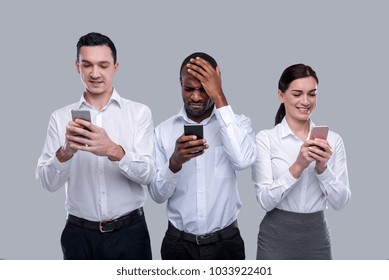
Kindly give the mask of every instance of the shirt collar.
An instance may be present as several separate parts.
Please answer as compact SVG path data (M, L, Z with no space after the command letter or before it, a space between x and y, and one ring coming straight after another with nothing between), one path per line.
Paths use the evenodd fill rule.
M187 123L196 123L188 117L186 112L184 106L182 106L176 118L178 119L182 119L183 120ZM210 116L202 121L201 123L203 124L207 124L213 117L216 117L215 114L216 107L214 106Z
M281 133L281 137L284 138L290 135L296 136L294 134L288 125L285 116L280 124ZM310 118L310 130L315 126L312 120Z
M120 107L124 106L120 96L117 92L116 89L113 89L113 92L111 96L109 101L108 101L107 105L114 102ZM92 108L92 104L91 106L86 100L83 93L78 103L77 107L80 108L84 105L90 108Z

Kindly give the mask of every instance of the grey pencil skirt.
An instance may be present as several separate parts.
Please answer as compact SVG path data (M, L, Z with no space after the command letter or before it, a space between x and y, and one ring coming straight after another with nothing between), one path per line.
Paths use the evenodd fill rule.
M309 213L295 213L282 210L276 208L271 211L267 212L261 223L259 228L257 254L257 260L264 260L327 260L332 259L330 235L329 228L325 218L324 211Z

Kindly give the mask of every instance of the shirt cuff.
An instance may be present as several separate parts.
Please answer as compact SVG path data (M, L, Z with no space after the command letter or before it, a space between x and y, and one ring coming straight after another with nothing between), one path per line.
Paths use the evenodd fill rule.
M175 173L172 172L169 167L169 162L167 162L167 163L161 171L162 171L161 173L163 177L166 181L167 182L172 185L176 185L176 184L181 176L181 170Z
M136 161L135 155L132 153L125 150L125 153L123 157L120 161L112 161L112 163L117 164L121 170L123 170L126 174L133 175L135 174L136 175L137 170L133 170L134 168L134 166L132 166L133 161Z
M236 122L236 117L230 105L228 105L219 108L215 110L215 113L216 117L221 125L222 126L228 126L230 123L235 122Z
M292 186L299 180L292 176L292 175L289 171L281 178L280 179L280 184L285 187L285 190L287 190Z
M327 164L327 168L326 168L323 173L319 174L316 171L317 178L318 176L319 181L326 183L332 182L336 177L334 173Z
M132 159L131 158L128 152L125 152L124 156L123 157L120 161L114 162L113 161L114 165L116 163L119 167L121 169L127 173L130 167L130 163Z
M54 155L52 161L55 168L57 172L58 173L62 173L70 168L70 164L72 160L72 158L65 162L60 162L57 157L58 156Z

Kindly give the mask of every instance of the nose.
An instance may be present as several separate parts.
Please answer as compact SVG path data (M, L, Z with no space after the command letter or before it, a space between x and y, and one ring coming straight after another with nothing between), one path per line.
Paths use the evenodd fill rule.
M202 90L200 89L194 89L191 95L191 99L196 102L198 102L198 101L202 100L202 96L201 94Z
M305 94L302 95L301 103L305 105L309 105L309 100L307 95Z
M99 77L99 73L98 68L99 67L96 66L92 67L90 74L91 77L93 78L97 78Z

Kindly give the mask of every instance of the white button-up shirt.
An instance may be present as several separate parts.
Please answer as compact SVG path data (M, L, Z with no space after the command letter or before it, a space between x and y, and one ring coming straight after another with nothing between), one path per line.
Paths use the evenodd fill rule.
M236 171L251 166L256 157L255 136L252 129L250 119L242 115L236 116L229 105L218 109L214 109L210 117L202 121L204 128L204 138L209 146L205 153L185 163L180 171L173 173L169 168L169 160L174 151L177 138L184 134L184 123L194 123L187 116L184 108L176 115L158 125L155 130L157 175L149 186L150 194L156 202L161 203L167 200L167 215L170 222L178 229L194 234L202 234L214 232L227 226L236 220L241 207L241 203L237 188Z
M84 97L78 102L55 111L51 116L44 147L36 168L36 176L46 190L55 191L65 185L66 197L65 208L68 213L88 220L97 221L117 218L144 205L145 197L145 190L141 185L148 185L155 171L154 157L153 125L151 111L147 106L120 97L118 93L114 90L109 102L103 109L99 111L85 101ZM92 123L104 128L112 141L123 147L126 155L118 162L114 162L105 157L97 156L89 152L77 151L70 160L63 163L59 162L55 154L65 141L66 126L71 119L71 109L80 109L78 108L89 109L91 113Z
M271 129L261 131L256 135L257 151L257 158L255 163L252 167L252 178L255 185L257 200L267 212L275 208L288 211L302 213L308 213L315 212L326 209L328 203L335 209L339 210L347 205L351 196L351 192L349 187L349 183L345 150L342 138L334 132L329 131L327 140L332 148L333 154L327 164L327 168L322 174L318 174L315 169L315 160L304 170L299 179L295 179L289 172L289 168L296 160L303 141L293 134L284 117L282 122ZM312 121L310 127L314 126Z

